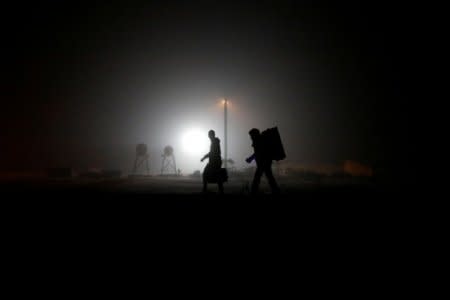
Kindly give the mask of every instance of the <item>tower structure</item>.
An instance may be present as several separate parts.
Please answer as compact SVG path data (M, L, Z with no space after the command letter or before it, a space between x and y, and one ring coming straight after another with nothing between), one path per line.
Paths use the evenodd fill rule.
M149 156L147 152L147 145L145 144L138 144L136 147L136 155L133 168L133 172L135 175L141 165L145 167L146 173L148 176L149 174L149 164L148 159L149 161Z
M173 147L169 145L163 149L162 159L161 170L161 175L167 174L168 175L177 175L176 163L174 153Z

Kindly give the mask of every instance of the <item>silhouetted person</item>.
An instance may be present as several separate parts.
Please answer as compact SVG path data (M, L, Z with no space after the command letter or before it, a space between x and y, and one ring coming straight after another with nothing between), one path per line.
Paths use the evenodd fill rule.
M209 130L208 135L211 141L210 150L201 160L203 162L207 158L209 158L209 162L205 167L203 174L203 192L207 192L207 183L209 178L217 177L217 182L219 187L219 191L222 195L223 191L223 182L219 176L219 172L221 168L222 163L220 145L220 139L216 138L214 130Z
M270 145L265 145L265 142L258 129L254 128L249 131L249 134L252 140L252 146L254 149L254 154L247 158L245 162L250 163L254 160L256 160L257 169L256 169L251 187L251 194L257 194L262 174L265 173L269 184L274 194L279 194L280 191L278 186L273 175L271 167L272 165L272 159L268 150Z

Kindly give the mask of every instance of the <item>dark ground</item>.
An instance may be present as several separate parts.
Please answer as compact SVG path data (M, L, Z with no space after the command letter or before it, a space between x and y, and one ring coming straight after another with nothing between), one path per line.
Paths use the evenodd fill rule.
M281 196L265 194L254 197L240 193L240 183L226 185L227 194L221 197L214 193L203 195L198 192L198 180L180 182L163 179L120 179L106 181L52 180L3 182L1 186L1 211L3 256L11 267L7 269L11 278L21 278L25 272L34 282L43 277L43 270L53 272L52 283L72 289L74 282L56 274L67 274L99 284L99 279L121 281L123 276L140 283L145 280L141 273L154 274L159 282L174 276L184 282L219 273L247 286L254 280L274 283L279 280L285 285L296 286L301 282L314 288L316 294L326 291L357 295L361 289L366 294L385 295L393 289L404 294L410 283L417 279L415 274L422 263L417 260L420 251L417 244L425 234L423 225L425 212L417 213L422 207L420 198L412 198L413 187L361 184L337 184L324 186L279 182L284 189ZM157 180L166 182L162 190L148 189ZM46 290L40 283L33 291ZM219 285L220 279L207 278Z
M103 219L107 222L121 220L127 220L133 222L145 222L155 219L183 219L189 222L195 222L198 217L215 221L222 216L226 219L235 219L245 222L252 219L260 221L284 221L311 223L321 226L339 226L344 224L356 228L361 226L382 227L390 223L402 220L409 210L415 209L414 191L412 186L395 186L370 182L333 182L329 181L315 182L283 179L277 180L282 190L282 195L271 195L266 183L262 182L260 196L250 196L245 188L247 180L233 179L225 184L225 195L218 195L216 185L209 186L210 194L201 194L201 183L199 178L150 178L89 179L27 179L3 181L1 184L3 213L8 212L20 218L27 215L33 219L43 216L62 220L73 219L86 219L94 222Z

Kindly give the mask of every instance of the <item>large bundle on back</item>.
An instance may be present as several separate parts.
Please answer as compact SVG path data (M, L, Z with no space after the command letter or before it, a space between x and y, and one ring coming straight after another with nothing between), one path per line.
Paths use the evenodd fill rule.
M282 160L286 158L286 156L279 132L277 127L272 127L274 128L269 128L263 131L261 134L264 140L264 145L269 148L268 149L268 154L269 152L272 159L277 161Z

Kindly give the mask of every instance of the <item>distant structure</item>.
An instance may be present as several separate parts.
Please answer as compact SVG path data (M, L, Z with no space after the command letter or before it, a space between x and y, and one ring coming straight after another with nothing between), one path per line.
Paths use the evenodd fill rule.
M173 147L169 145L164 148L162 156L161 175L165 175L163 174L170 175L177 175L177 171L175 158L174 153Z
M147 175L149 175L149 165L148 160L149 156L147 152L147 145L145 144L138 144L136 147L136 155L133 170L133 172L135 175L139 167L145 163L145 167Z

